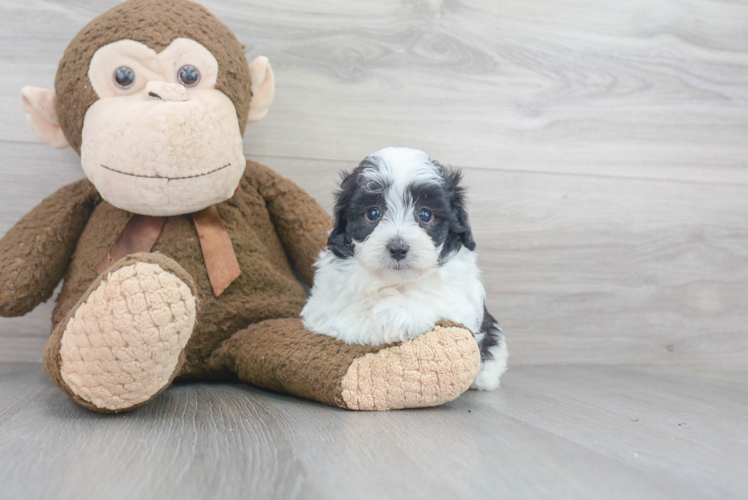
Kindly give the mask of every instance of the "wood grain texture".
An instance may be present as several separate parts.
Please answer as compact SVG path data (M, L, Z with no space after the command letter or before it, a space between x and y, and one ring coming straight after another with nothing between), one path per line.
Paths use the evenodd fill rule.
M748 371L700 371L692 368L524 367L509 370L499 391L491 393L470 392L441 408L383 413L348 412L240 385L186 385L171 388L148 405L126 415L98 415L77 406L51 384L36 364L0 364L0 483L5 497L31 499L150 498L365 498L556 498L739 499L748 495L745 475L748 471L748 425L741 402L748 398Z
M513 364L744 364L748 351L748 146L748 4L702 0L607 2L558 1L415 1L343 2L339 0L266 2L230 0L202 2L235 30L251 58L261 53L271 57L277 80L277 99L267 119L248 128L244 152L296 181L329 208L338 170L352 168L363 156L385 145L405 145L426 149L435 159L464 168L490 307L507 331ZM0 4L0 62L8 69L0 80L0 173L0 235L44 197L82 175L77 156L71 150L55 151L42 146L25 124L18 97L22 85L51 86L58 62L69 40L91 19L119 0L6 0ZM0 319L0 361L38 361L50 327L50 302L24 318Z
M748 123L748 4L735 2L652 0L583 2L579 0L543 1L439 0L356 2L287 0L276 2L234 0L202 2L235 31L250 56L269 55L277 74L277 99L266 122L249 127L246 147L254 154L323 159L357 160L384 145L416 146L460 166L698 180L708 182L748 183L748 150L743 145ZM118 0L48 1L6 0L0 8L3 17L0 59L15 70L4 76L0 88L0 137L14 141L36 141L19 112L18 91L25 84L49 86L66 43L82 26Z

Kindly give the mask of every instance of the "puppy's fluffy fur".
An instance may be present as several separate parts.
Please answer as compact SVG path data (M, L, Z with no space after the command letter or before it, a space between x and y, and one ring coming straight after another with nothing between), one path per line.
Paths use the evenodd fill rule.
M335 225L329 236L328 249L320 254L311 297L302 312L304 323L310 331L331 336L349 343L377 345L411 339L431 330L439 319L447 319L464 324L474 332L481 351L481 369L473 384L474 389L490 390L498 387L501 374L506 370L507 352L504 336L496 321L485 309L485 291L480 279L473 240L466 211L460 172L443 167L421 151L403 148L386 148L369 156L351 173L345 173L335 205Z

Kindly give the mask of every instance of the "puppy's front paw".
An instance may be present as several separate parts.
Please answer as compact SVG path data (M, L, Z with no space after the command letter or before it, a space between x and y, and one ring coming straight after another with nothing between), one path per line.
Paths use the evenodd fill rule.
M412 339L430 330L436 322L437 318L433 318L421 311L410 301L401 297L391 297L382 300L374 307L373 312L374 321L377 329L380 333L383 343L390 343L408 340Z

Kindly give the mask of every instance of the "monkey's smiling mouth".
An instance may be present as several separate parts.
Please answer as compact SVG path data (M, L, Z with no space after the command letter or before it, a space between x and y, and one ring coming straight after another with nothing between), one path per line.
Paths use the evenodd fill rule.
M170 180L183 180L196 178L209 175L229 167L231 164L229 163L223 166L222 166L210 171L198 174L188 176L176 177L167 177L156 175L151 176L125 172L106 166L101 163L101 167L107 170L124 175L141 178L155 179Z

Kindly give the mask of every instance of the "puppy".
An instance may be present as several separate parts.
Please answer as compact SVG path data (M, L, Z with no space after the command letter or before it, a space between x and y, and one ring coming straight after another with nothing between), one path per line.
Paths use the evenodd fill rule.
M506 366L508 354L502 330L485 308L485 291L480 279L474 243L465 208L464 189L460 186L461 174L432 161L424 152L405 148L386 148L367 157L350 173L344 173L334 210L335 223L328 240L328 249L320 254L310 298L301 314L305 325L310 331L335 337L348 343L378 345L411 339L430 331L441 318L461 323L473 331L481 353L481 369L471 388L485 390L496 389Z

